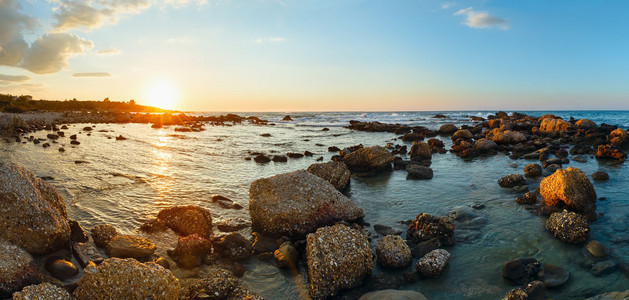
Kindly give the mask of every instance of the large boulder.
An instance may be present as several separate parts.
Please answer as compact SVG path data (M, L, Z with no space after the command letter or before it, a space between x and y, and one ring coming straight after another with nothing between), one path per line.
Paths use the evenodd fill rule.
M450 255L449 252L443 249L437 249L428 253L418 260L416 267L417 271L425 277L434 278L439 277L446 266L449 260Z
M542 120L540 124L539 130L541 133L552 134L562 133L567 130L572 128L572 124L562 119L547 117Z
M13 294L13 300L48 300L52 299L57 300L71 300L71 295L63 288L47 282L36 285L31 285L26 287L21 291Z
M152 263L141 263L134 259L109 258L105 260L98 266L91 264L86 267L83 277L79 280L73 295L75 299L178 299L180 290L180 284L178 279L168 270L159 265Z
M481 138L474 143L474 148L481 152L490 152L496 148L497 147L497 143L491 140L485 138Z
M163 209L158 213L157 217L159 221L164 223L168 227L181 236L187 236L193 234L198 234L207 238L212 237L212 220L210 212L206 209L196 206L177 206Z
M298 170L293 172L281 174L272 177L255 180L251 185L249 192L250 197L249 208L253 230L269 235L278 237L283 236L302 238L320 227L333 224L338 221L352 221L364 217L364 212L325 180L304 170Z
M485 138L497 144L507 144L511 143L511 136L506 133L498 128L494 128L486 134Z
M323 299L335 295L339 290L353 287L361 283L363 277L371 272L373 259L367 236L359 231L342 224L320 228L314 233L308 235L306 243L306 255L310 292L310 296L314 299Z
M574 212L569 212L563 209L563 212L558 212L551 214L545 225L546 230L550 231L555 237L564 242L569 243L576 244L585 242L589 236L589 225L585 217Z
M42 254L50 252L68 244L70 237L70 232L65 204L57 190L50 184L38 178L32 173L14 164L0 163L0 211L2 216L0 220L0 237L8 240L33 254Z
M21 290L23 287L41 282L41 277L35 270L33 264L33 257L23 249L4 239L0 239L0 298L11 295L13 292Z
M412 261L412 257L410 249L404 240L397 235L387 235L378 242L376 249L376 253L378 258L378 262L384 267L391 268L401 268L409 265Z
M375 172L386 169L389 169L394 158L393 154L383 147L379 146L374 146L372 147L362 148L348 154L343 157L343 161L353 173L366 173Z
M454 141L461 139L468 140L466 139L470 139L474 136L473 135L469 130L465 129L460 129L462 130L458 130L453 134L452 139Z
M432 179L433 177L433 171L431 168L424 166L416 164L410 164L406 166L406 170L408 174L407 177L413 179Z
M199 234L193 234L185 237L179 237L177 245L174 249L167 251L168 255L182 268L192 268L200 265L204 257L212 251L212 242Z
M426 143L424 142L414 142L409 152L409 154L411 158L411 160L430 160L432 156L432 150L430 146Z
M566 169L559 169L553 174L543 179L540 184L540 192L544 200L545 205L561 207L566 207L571 210L585 213L589 213L596 210L596 202L597 196L592 184L586 175L580 169L570 167Z
M577 121L576 121L575 125L577 129L594 130L598 129L598 127L595 122L592 121L588 119L581 119Z
M334 186L337 190L341 191L346 187L349 182L350 177L351 173L345 164L341 162L331 161L330 162L313 164L308 167L307 171L325 180Z
M626 131L620 128L614 130L608 135L607 139L610 145L613 146L621 148L625 148L629 146L629 142L628 135Z
M451 124L447 124L441 125L438 131L439 133L444 134L452 134L458 130L457 126L456 125L449 123Z
M407 231L407 238L416 243L418 243L435 238L443 245L455 245L454 232L455 227L452 219L448 217L439 217L423 213L416 216L416 217L411 223Z

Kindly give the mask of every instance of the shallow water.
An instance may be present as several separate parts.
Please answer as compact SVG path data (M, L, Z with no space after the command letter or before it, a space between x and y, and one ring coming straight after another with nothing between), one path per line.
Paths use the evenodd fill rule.
M342 113L290 113L295 122L280 122L284 114L244 114L271 120L276 126L243 125L206 127L206 131L195 133L174 133L174 127L156 130L145 124L97 124L89 137L80 129L91 124L71 124L65 136L77 133L81 145L71 146L67 137L47 149L31 144L1 144L0 158L23 166L39 176L52 176L51 183L59 189L67 204L70 217L79 220L87 230L101 223L110 223L124 233L141 234L136 231L143 222L155 216L160 209L177 204L195 204L210 209L214 220L233 218L248 219L248 187L253 180L308 167L321 155L326 162L334 154L327 151L327 146L384 145L389 142L405 144L393 134L356 132L343 128L352 119L425 126L434 129L445 123L472 124L465 115L486 116L493 112L444 112L449 118L444 120L431 118L436 112ZM604 292L629 289L629 279L620 271L597 278L578 265L583 259L583 246L562 244L543 229L545 218L533 215L515 202L516 193L498 187L497 180L506 174L521 173L525 165L535 161L513 160L503 155L466 161L448 153L433 155L434 179L426 181L407 180L405 171L393 171L366 178L352 178L348 194L354 202L365 210L365 221L371 224L382 224L406 231L399 221L412 219L421 212L445 216L453 207L481 203L487 207L477 212L488 219L476 239L447 248L451 255L449 266L441 277L403 285L403 289L418 290L431 299L498 299L513 287L502 279L501 266L508 259L531 255L544 263L549 263L569 269L571 279L561 288L548 291L553 299L578 299ZM608 198L598 202L598 211L605 215L591 225L592 237L611 247L613 260L629 262L629 204L627 185L629 172L626 165L608 166L590 158L587 163L572 162L568 165L581 169L588 175L599 170L609 172L610 181L593 183L598 196ZM294 299L306 295L307 283L304 270L296 277L267 263L251 259L245 263L248 271L242 280L245 285L268 299ZM626 128L629 124L629 112L551 112L563 117L588 118ZM286 163L257 164L243 159L249 156L248 151L257 151L269 154L306 151L316 153L313 157L291 159ZM246 208L241 210L226 210L209 200L215 194L226 196ZM177 242L174 236L151 234L150 239L157 244L162 255ZM182 279L199 276L204 270L180 270L175 268L175 274ZM384 272L400 275L399 271L382 270L375 264L374 274ZM370 228L373 248L380 237ZM47 131L32 134L36 137L46 137ZM115 137L122 134L129 140L116 141ZM449 149L450 143L448 137L440 137ZM528 112L536 117L549 112ZM61 145L67 150L63 153L56 151ZM530 180L532 189L540 180ZM261 133L270 133L272 137L260 137ZM251 232L246 229L241 232L247 236Z

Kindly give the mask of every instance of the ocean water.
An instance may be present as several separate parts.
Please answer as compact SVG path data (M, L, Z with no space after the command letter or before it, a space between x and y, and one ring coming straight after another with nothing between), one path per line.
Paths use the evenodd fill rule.
M410 112L238 113L270 120L275 126L240 125L230 126L207 126L204 132L176 133L173 126L155 130L146 124L96 124L90 136L80 130L92 124L71 124L65 135L77 134L81 145L71 146L67 137L61 138L48 149L34 144L1 143L0 159L21 165L41 177L51 176L50 183L57 187L66 201L70 218L79 220L86 229L105 222L114 225L120 232L147 237L158 246L158 253L167 258L166 250L175 247L177 237L166 235L146 235L137 230L142 223L154 217L160 209L174 205L195 204L209 209L215 221L233 218L248 219L249 186L253 180L308 167L320 156L327 162L334 153L327 152L327 146L346 147L356 145L410 144L395 139L396 134L359 132L346 129L349 120L375 121L425 126L434 130L444 123L473 124L467 116L486 116L496 111L471 111L467 112ZM498 186L497 180L506 174L523 173L524 166L535 161L513 160L501 154L491 157L463 160L450 153L433 155L434 179L425 181L407 180L405 171L385 172L373 177L361 178L352 177L347 196L365 211L365 221L371 224L383 224L405 232L407 228L399 222L412 219L419 213L446 215L454 207L483 203L487 207L477 212L489 220L472 241L446 248L451 254L450 263L438 279L423 279L411 284L403 284L401 288L420 291L430 299L498 299L514 287L502 279L501 268L504 262L516 257L531 256L544 263L554 264L570 271L570 280L561 287L548 290L553 299L579 299L605 292L629 289L629 280L620 270L601 277L595 277L584 266L584 246L561 243L544 230L544 217L535 216L515 202L516 194ZM564 167L577 167L589 175L596 171L604 171L610 174L610 181L593 183L598 195L607 199L598 203L598 210L605 215L591 224L591 239L597 239L612 249L611 257L614 261L629 263L629 192L627 188L629 171L626 164L611 166L589 157L586 163L572 162ZM308 293L305 268L295 277L267 262L250 259L244 263L248 271L241 280L244 285L268 299L299 299ZM567 119L571 116L619 126L625 129L629 126L629 112L623 111L522 112L535 116L552 113ZM315 156L289 160L285 163L258 164L244 159L252 152L272 154L307 151L313 152ZM224 195L245 207L241 210L224 209L210 201L211 195ZM184 270L173 267L174 274L185 282L199 276L204 269ZM374 275L385 272L401 277L401 271L410 271L413 267L398 271L384 270L374 264ZM370 225L371 243L374 248L380 238ZM448 137L439 137L449 149L451 142ZM437 113L445 114L449 119L430 118ZM280 121L288 113L293 119L292 123ZM40 131L31 135L45 138L48 132ZM539 185L539 179L528 180L532 188ZM123 141L114 140L119 134L128 137ZM250 237L250 229L244 229L241 233ZM63 145L65 152L57 151ZM204 115L219 113L198 113Z

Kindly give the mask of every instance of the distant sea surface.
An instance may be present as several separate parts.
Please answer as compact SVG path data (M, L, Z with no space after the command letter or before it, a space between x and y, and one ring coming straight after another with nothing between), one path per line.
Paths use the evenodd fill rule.
M371 133L354 131L344 128L352 120L419 125L434 129L446 123L474 125L467 116L487 116L497 111L443 111L439 112L375 112L237 113L242 116L256 116L270 121L275 127L245 124L230 126L206 126L203 132L175 132L173 126L155 130L146 124L96 124L90 136L80 129L94 124L72 124L58 143L46 148L32 144L1 143L0 150L1 161L19 164L41 177L53 177L49 182L58 188L66 202L70 218L79 220L87 230L98 224L110 223L123 233L146 236L157 245L162 256L167 257L166 250L175 246L176 238L146 235L137 231L142 223L154 217L160 209L176 205L195 204L209 209L215 221L237 218L248 220L249 185L253 180L309 167L320 156L326 162L336 153L328 152L329 145L342 148L360 144L366 145L405 144L392 133ZM515 202L516 194L498 186L497 180L505 175L523 172L524 166L535 161L513 160L502 154L465 161L450 153L433 155L432 167L435 177L431 180L407 180L405 171L384 172L374 177L351 178L349 198L365 210L365 221L371 224L383 224L405 232L407 228L399 222L412 219L418 214L447 215L453 207L484 204L486 208L477 211L489 221L475 234L477 238L446 248L451 254L449 265L441 277L403 284L401 288L420 291L430 299L498 299L515 287L504 281L501 275L502 264L510 259L527 256L570 270L570 279L563 287L548 290L553 299L581 299L601 293L629 289L629 280L620 270L597 278L589 272L583 246L563 244L544 230L544 217L533 215ZM629 189L629 170L626 163L611 167L589 156L586 164L573 161L563 167L577 167L589 175L596 171L604 171L610 174L610 181L593 183L598 195L607 199L598 203L598 211L605 215L591 224L591 237L612 248L612 260L629 263ZM245 286L268 299L296 299L307 286L306 271L302 266L300 281L269 263L252 259L244 263L248 271L241 280ZM629 125L629 111L518 111L535 117L550 113L563 117L585 118L627 129ZM251 151L272 154L307 151L315 153L313 157L290 159L285 163L258 164L246 159ZM210 201L211 195L223 195L242 205L242 210L225 209ZM403 271L411 271L415 265L400 271L383 270L375 264L373 274L387 273L400 277ZM190 272L174 267L173 271L179 278L190 277ZM372 248L380 238L370 225ZM80 145L72 146L67 136L77 134ZM448 150L451 144L449 137L440 137ZM48 132L40 131L31 135L44 138ZM539 179L530 180L532 188L539 185ZM445 114L447 119L431 118L436 114ZM294 121L280 121L286 115L290 115ZM246 229L240 232L248 237L252 233ZM126 136L127 140L114 140L119 135ZM221 113L196 113L200 115L217 115ZM66 152L59 152L58 147L64 147Z

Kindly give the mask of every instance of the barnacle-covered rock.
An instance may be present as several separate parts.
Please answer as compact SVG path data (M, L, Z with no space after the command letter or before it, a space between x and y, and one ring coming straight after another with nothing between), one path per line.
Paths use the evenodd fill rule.
M341 162L331 161L330 162L313 164L308 167L307 171L325 180L334 186L337 190L341 191L346 187L349 182L350 177L351 173L345 164Z
M378 261L382 266L390 268L401 268L409 265L412 261L412 257L410 249L404 240L397 235L387 235L379 241L376 248L376 252L378 259Z
M429 240L436 237L443 245L454 245L455 241L454 236L454 231L455 227L452 219L447 217L440 217L423 213L416 216L416 217L409 226L406 237L416 243Z
M21 291L13 294L13 300L70 300L71 298L69 293L65 289L47 282L36 285L31 285L26 287Z
M416 265L417 271L424 276L433 278L435 277L439 277L446 266L449 260L450 255L449 252L443 249L437 249L428 253L420 259L418 261Z
M555 237L564 242L576 244L585 242L589 236L589 225L585 217L577 213L564 210L563 212L557 212L552 214L546 222L545 228L552 233Z
M10 296L13 292L18 291L24 287L33 284L41 283L41 276L34 270L33 263L33 257L23 249L6 240L0 239L0 298L6 296Z

